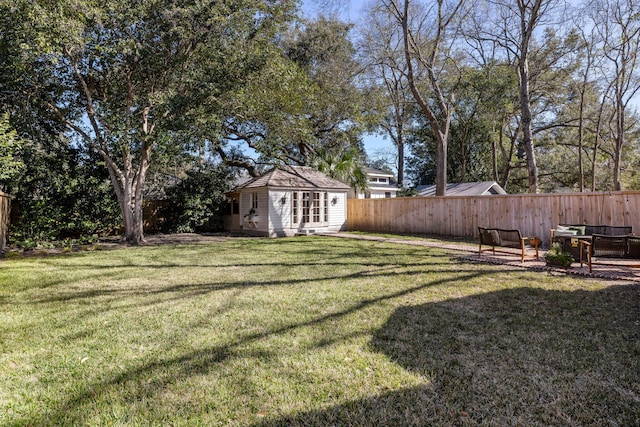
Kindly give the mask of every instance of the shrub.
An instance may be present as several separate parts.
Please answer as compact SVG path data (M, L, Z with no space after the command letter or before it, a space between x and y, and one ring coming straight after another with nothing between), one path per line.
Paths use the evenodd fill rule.
M567 252L563 252L560 243L555 242L545 256L546 263L549 265L559 266L564 268L568 268L575 261L571 254Z

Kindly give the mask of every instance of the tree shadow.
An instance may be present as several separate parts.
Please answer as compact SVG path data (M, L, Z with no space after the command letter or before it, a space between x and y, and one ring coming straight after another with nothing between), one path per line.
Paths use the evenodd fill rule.
M372 339L371 347L405 368L426 378L424 387L411 387L337 405L324 410L308 412L259 422L258 426L396 425L638 425L640 415L640 285L610 287L600 291L550 291L532 288L511 289L459 299L398 308Z
M325 326L372 306L417 292L426 288L439 286L454 280L472 280L489 273L489 271L463 273L455 278L448 277L430 281L422 281L411 287L381 295L354 301L348 306L336 311L319 315L308 319L302 319L263 330L248 332L231 341L224 342L189 352L148 360L125 369L107 374L103 381L93 382L82 387L77 388L62 401L47 409L47 414L30 414L26 417L17 421L17 425L39 425L46 424L46 419L67 420L75 424L84 424L85 409L94 402L106 400L111 393L117 392L124 401L152 400L156 394L161 394L169 385L185 379L209 374L217 370L220 365L236 360L269 360L279 356L281 350L275 349L273 354L247 347L248 344L278 336L287 336L299 329L318 326ZM352 335L338 336L334 335L329 339L321 339L315 344L319 348L329 346L337 341L351 339ZM293 424L296 419L282 420L286 425L290 420ZM152 382L145 382L145 378L154 378ZM345 406L346 410L353 409L351 404ZM415 391L407 390L407 394L415 394ZM358 407L353 410L361 412L362 408ZM396 398L391 393L390 398ZM324 414L317 414L322 418ZM316 425L327 425L323 423Z

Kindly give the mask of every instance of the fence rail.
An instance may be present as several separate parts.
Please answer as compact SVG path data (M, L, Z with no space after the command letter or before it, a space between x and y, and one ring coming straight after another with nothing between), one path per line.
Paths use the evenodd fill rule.
M11 197L7 194L0 191L0 253L1 255L4 251L7 236L8 228L10 221Z
M391 232L395 233L424 234L464 237L477 237L477 226L519 229L525 235L540 237L547 246L549 242L549 231L560 223L601 225L602 224L632 226L635 234L640 233L640 192L606 192L604 193L572 193L531 195L422 197L375 199L348 199L347 229L353 231Z

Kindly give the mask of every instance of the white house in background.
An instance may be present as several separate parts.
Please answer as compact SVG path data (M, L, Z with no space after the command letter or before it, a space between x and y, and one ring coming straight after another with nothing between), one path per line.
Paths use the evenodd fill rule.
M227 194L231 206L230 213L225 221L225 228L230 231L270 237L280 237L315 233L336 232L346 228L346 200L349 186L309 167L289 167L285 169L274 169L260 176L243 183Z
M446 191L446 196L467 196L490 195L506 195L507 193L499 184L494 181L487 181L485 182L455 183L447 184ZM435 185L421 185L423 186L416 186L420 196L435 196Z
M373 168L366 168L366 172L368 177L368 186L367 190L363 192L352 189L349 193L349 198L363 199L367 198L389 198L396 197L397 193L400 189L397 185L393 183L394 179L394 175L393 173Z

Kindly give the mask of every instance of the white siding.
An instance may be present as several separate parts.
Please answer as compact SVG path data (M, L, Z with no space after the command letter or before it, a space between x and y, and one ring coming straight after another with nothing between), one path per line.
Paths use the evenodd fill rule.
M240 203L240 209L241 227L244 231L253 232L267 232L269 224L268 225L269 211L269 199L268 192L264 189L259 188L241 192ZM252 193L258 193L258 207L257 212L259 220L255 224L255 226L247 221L245 217L249 212L252 207Z
M277 234L291 228L292 217L291 214L292 199L291 192L282 190L278 191L272 190L269 194L269 230Z
M346 227L346 220L347 206L346 202L347 196L346 190L345 192L329 192L329 226L332 231L337 231ZM332 202L335 197L337 203L333 204Z
M240 208L241 228L246 233L273 237L292 236L300 232L318 233L343 230L346 226L347 194L346 190L332 191L319 191L321 199L321 205L324 206L324 193L327 192L328 223L324 221L323 211L321 209L321 223L301 224L301 215L298 215L299 224L293 224L292 205L292 194L295 190L299 195L299 206L302 206L301 192L308 191L295 189L287 190L274 190L268 191L263 188L242 191L240 198ZM258 193L258 207L257 212L260 219L255 224L249 223L245 217L250 212L252 201L252 193Z

